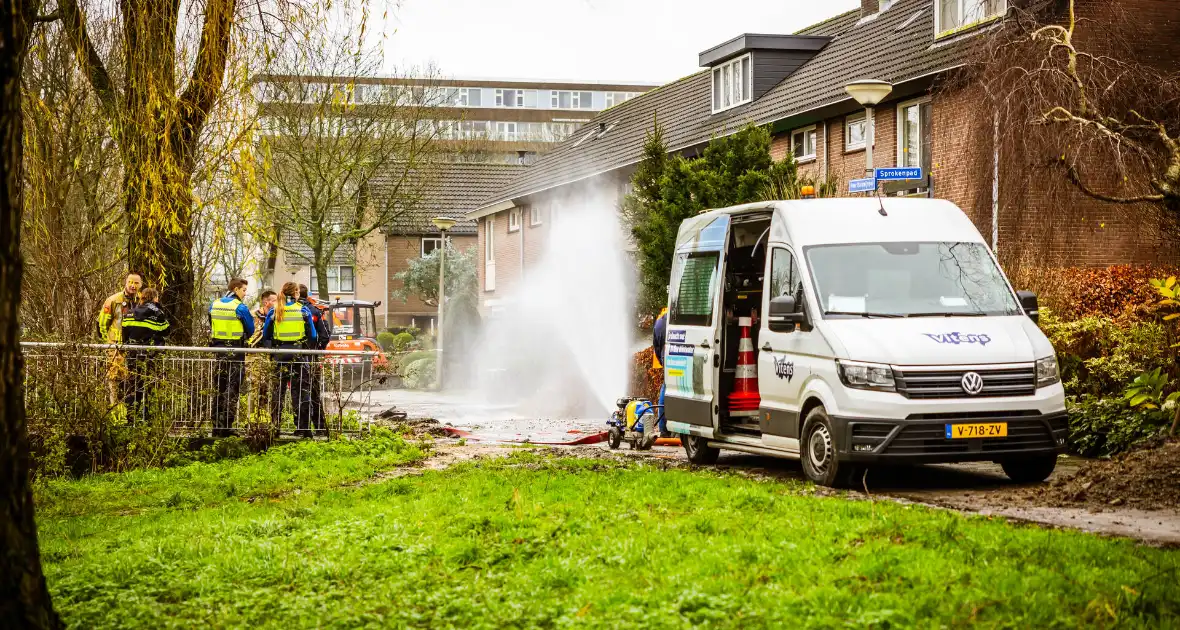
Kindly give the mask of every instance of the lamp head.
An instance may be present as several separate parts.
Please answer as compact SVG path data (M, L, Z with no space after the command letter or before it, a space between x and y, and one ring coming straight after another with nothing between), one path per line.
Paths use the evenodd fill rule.
M452 217L436 217L431 220L434 225L442 232L444 232L452 228L458 221Z
M848 84L845 88L849 95L861 105L867 107L875 106L887 97L892 91L893 87L889 82L878 80L859 80Z

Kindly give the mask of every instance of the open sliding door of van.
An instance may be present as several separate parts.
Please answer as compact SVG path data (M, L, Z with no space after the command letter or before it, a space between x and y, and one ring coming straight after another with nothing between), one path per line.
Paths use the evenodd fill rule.
M712 215L688 219L683 223L678 236L669 289L669 306L665 369L665 411L670 431L712 437L717 426L717 389L721 342L718 323L722 320L721 303L724 255L730 224L729 215Z

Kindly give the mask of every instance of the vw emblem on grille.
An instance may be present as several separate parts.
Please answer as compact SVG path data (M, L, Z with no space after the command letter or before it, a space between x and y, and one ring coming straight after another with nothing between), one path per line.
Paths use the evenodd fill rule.
M961 386L965 393L973 396L981 393L984 387L984 382L982 377L976 372L966 372L961 379Z

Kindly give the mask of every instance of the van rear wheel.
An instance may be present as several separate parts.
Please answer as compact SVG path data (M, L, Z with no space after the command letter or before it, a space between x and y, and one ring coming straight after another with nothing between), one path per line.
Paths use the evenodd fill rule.
M681 441L684 447L687 458L691 463L698 465L711 465L717 462L720 453L719 449L708 446L708 440L702 437L690 435L681 435Z
M1004 460L1000 462L1002 469L1011 480L1018 483L1039 483L1044 481L1052 474L1057 462L1057 454L1049 454Z
M829 487L852 487L862 472L861 468L850 463L839 461L837 439L830 420L823 407L817 407L808 414L804 424L805 432L801 445L800 459L805 476L814 483Z

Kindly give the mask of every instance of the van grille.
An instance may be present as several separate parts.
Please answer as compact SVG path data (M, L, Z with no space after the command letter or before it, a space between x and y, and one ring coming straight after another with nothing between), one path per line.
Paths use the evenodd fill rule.
M1006 368L963 369L951 370L922 370L893 368L897 391L908 398L913 399L987 398L996 397L1030 396L1036 393L1036 380L1035 365L1030 364ZM963 389L962 382L964 375L969 372L975 372L983 378L983 390L978 394L970 395Z
M920 424L904 426L899 434L886 446L886 452L892 454L966 453L970 451L972 442L978 443L980 452L1045 449L1054 448L1056 441L1042 418L1027 418L1013 417L1007 420L1008 428L1008 436L1003 438L990 438L975 440L954 440L945 438L945 424Z

